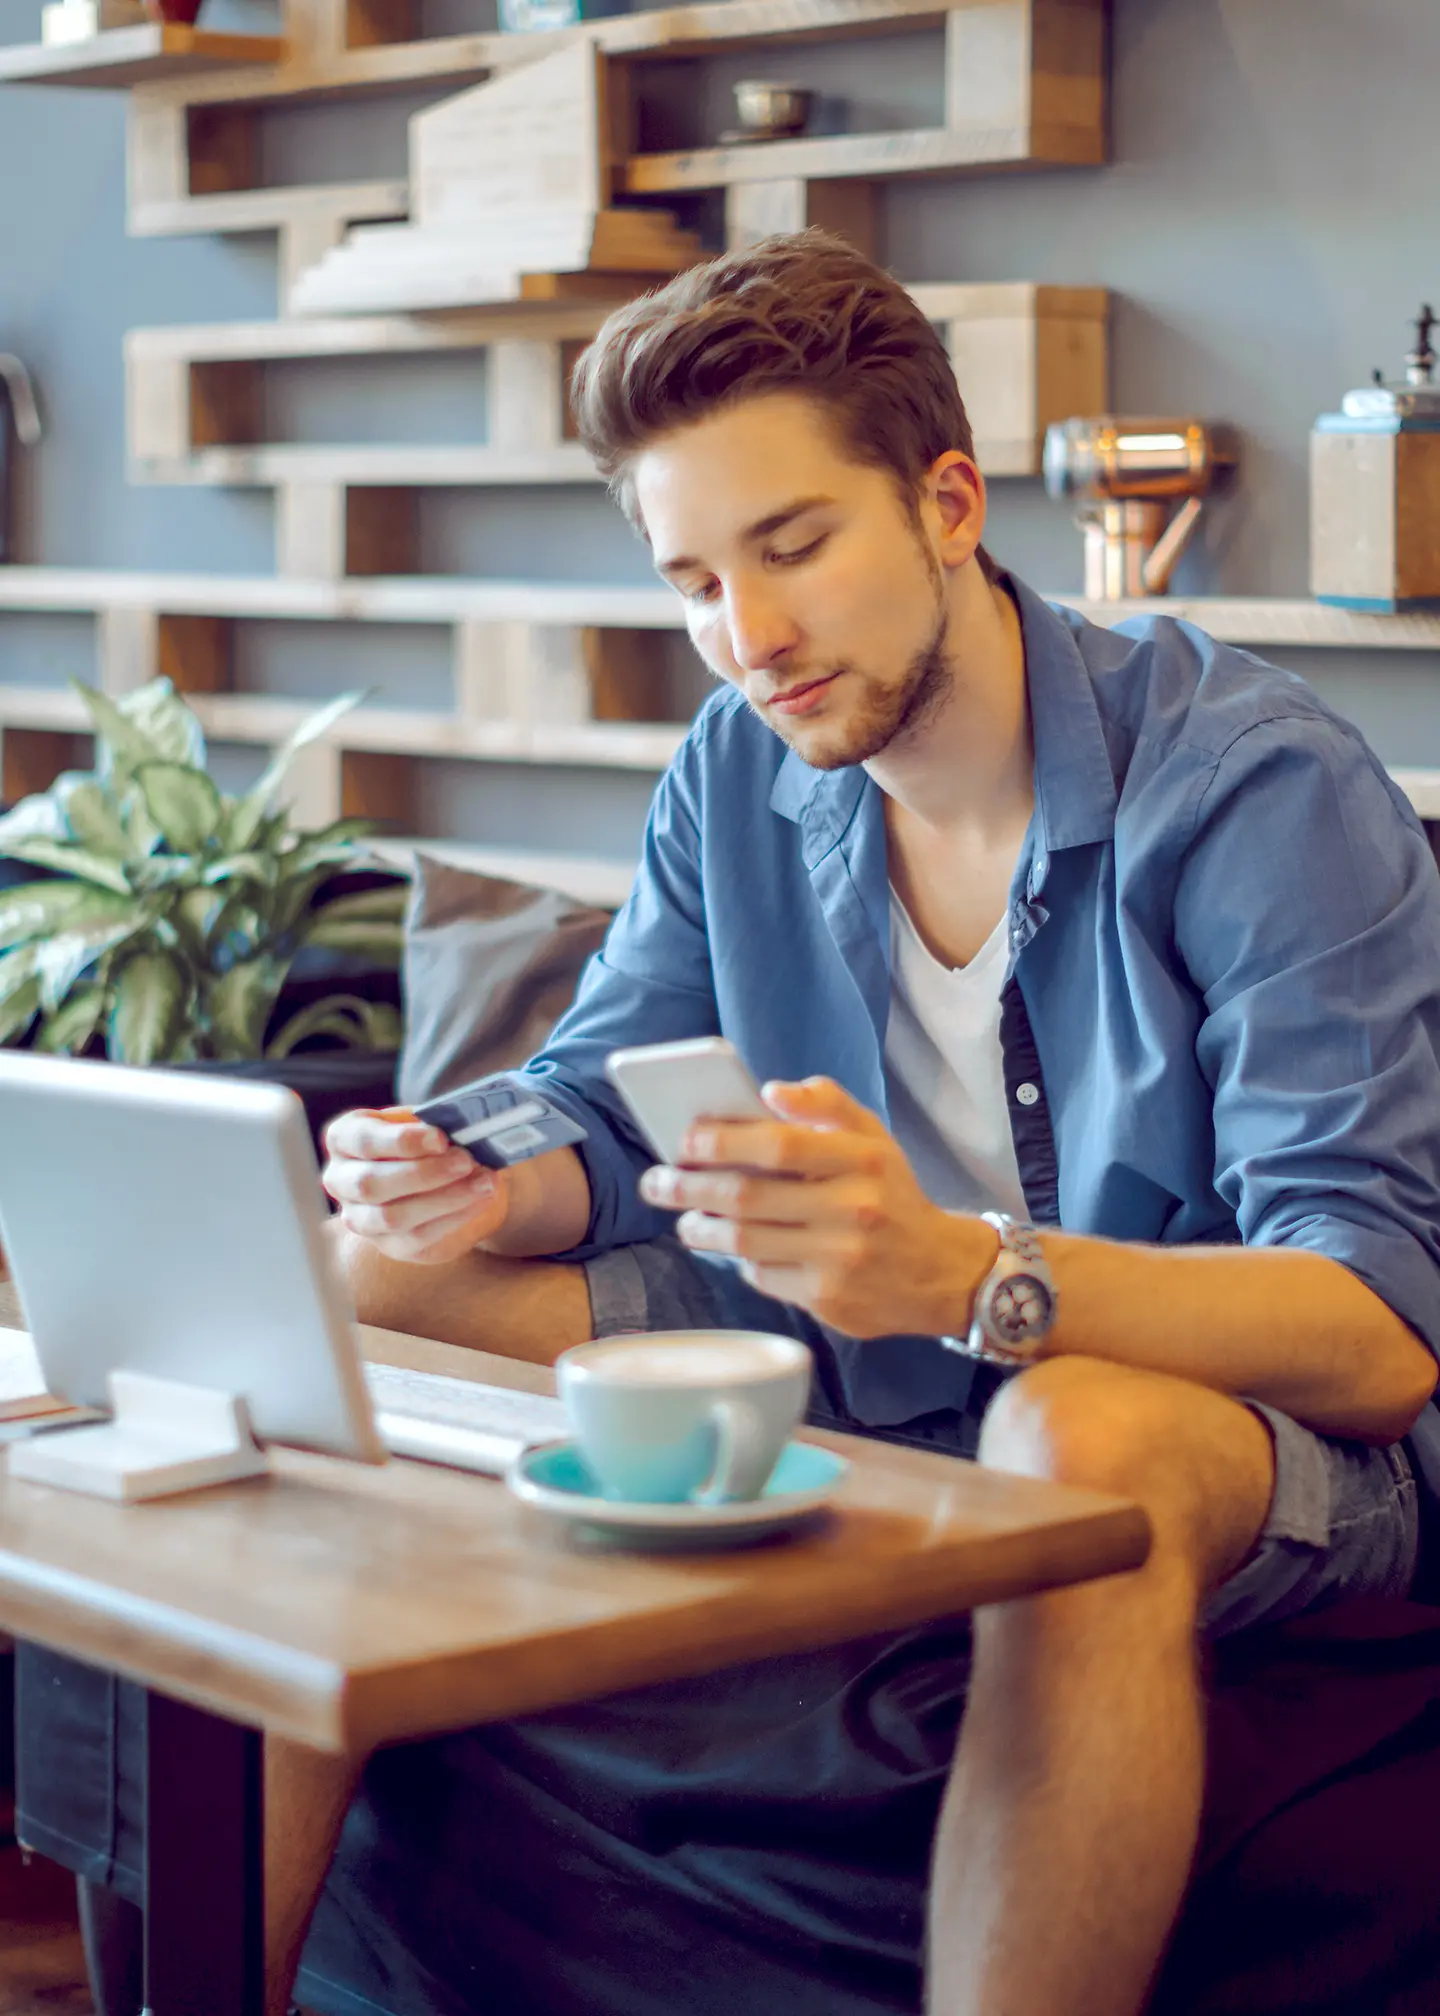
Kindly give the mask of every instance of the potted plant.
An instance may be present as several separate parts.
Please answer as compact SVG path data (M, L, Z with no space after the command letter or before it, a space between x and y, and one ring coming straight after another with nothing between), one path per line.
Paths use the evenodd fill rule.
M337 875L368 863L366 820L342 819L315 833L298 832L272 799L296 751L321 736L361 696L347 693L303 722L245 795L228 796L207 775L201 726L167 679L159 679L118 701L77 684L95 727L96 770L68 773L0 818L0 855L40 873L0 891L0 1043L73 1054L102 1052L115 1061L222 1069L292 1081L315 1077L315 1047L346 1053L350 1066L330 1108L369 1101L349 1096L362 1081L391 1077L402 1026L398 1006L352 990L332 992L285 1013L282 993L297 959L324 951L393 975L399 964L405 887L398 879L337 896L326 891Z

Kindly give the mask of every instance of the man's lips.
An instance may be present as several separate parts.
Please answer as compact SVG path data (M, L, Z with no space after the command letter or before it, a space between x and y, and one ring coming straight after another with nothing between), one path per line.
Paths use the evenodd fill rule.
M774 711L788 715L802 715L818 703L825 690L839 676L838 672L790 689L783 693L772 696L766 703Z

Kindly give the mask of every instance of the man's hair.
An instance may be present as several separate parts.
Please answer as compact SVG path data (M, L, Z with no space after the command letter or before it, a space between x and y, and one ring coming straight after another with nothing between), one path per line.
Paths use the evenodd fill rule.
M578 435L633 523L639 523L631 473L635 458L664 435L756 396L789 391L809 398L830 415L851 458L894 475L905 508L913 513L923 478L936 459L952 449L973 457L973 436L948 355L936 330L901 284L838 237L816 230L771 238L683 271L668 284L614 311L575 366L571 390ZM988 580L999 572L982 547L977 554Z

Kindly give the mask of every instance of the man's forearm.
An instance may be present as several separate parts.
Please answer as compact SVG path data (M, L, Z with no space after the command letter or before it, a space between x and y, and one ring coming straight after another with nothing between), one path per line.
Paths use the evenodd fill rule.
M1412 1424L1435 1385L1436 1363L1404 1322L1345 1266L1322 1255L1282 1248L1136 1246L1048 1231L1042 1241L1057 1287L1057 1320L1045 1353L1079 1353L1186 1378L1221 1391L1267 1401L1315 1431L1383 1443L1399 1438Z
M481 1243L482 1250L507 1258L532 1258L564 1253L583 1242L590 1223L592 1204L589 1180L581 1157L569 1147L538 1156L509 1168L502 1179L509 1188L509 1207L501 1230Z

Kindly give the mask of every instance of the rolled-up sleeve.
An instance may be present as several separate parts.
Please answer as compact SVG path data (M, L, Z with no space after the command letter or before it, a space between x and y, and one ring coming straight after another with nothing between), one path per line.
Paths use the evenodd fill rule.
M719 1032L703 898L698 807L705 721L703 717L657 788L648 819L636 881L602 948L589 963L572 1006L557 1025L544 1049L508 1079L533 1085L587 1129L580 1149L590 1183L592 1210L584 1244L563 1257L580 1259L619 1244L650 1238L673 1228L673 1218L642 1203L637 1188L639 1174L655 1160L605 1074L605 1058L617 1047L698 1037Z
M1174 913L1177 948L1204 1001L1196 1055L1214 1093L1215 1184L1248 1245L1287 1245L1322 1253L1346 1265L1440 1355L1440 882L1423 829L1364 746L1330 721L1300 717L1254 725L1228 746L1198 798L1195 828L1177 877Z

